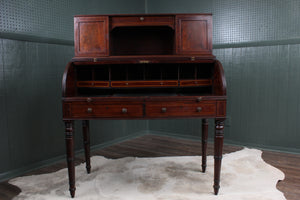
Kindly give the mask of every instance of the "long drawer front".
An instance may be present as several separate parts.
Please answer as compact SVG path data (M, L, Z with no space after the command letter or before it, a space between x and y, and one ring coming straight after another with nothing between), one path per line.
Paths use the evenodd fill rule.
M143 105L141 104L99 104L93 104L89 105L84 103L73 103L71 106L71 116L77 118L82 118L86 117L95 118L124 118L139 117L143 117Z
M168 117L192 117L211 116L215 116L216 114L216 105L215 101L210 101L212 102L202 103L181 103L173 102L175 103L161 102L157 102L153 103L151 102L146 104L146 116L149 117L163 117L161 118Z
M129 102L124 102L116 100L110 101L97 101L89 100L90 98L86 101L65 102L63 108L64 115L64 119L73 119L96 118L125 118L123 119L130 118L178 118L185 117L183 118L204 117L226 117L226 101L222 100L197 100L195 97L195 100L188 99L186 100L173 100L147 99Z

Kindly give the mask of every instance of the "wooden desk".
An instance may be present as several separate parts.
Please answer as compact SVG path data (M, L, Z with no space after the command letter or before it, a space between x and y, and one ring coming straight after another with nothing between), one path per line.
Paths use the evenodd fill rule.
M215 122L214 191L216 195L219 190L220 174L222 154L224 121L226 117L226 83L222 65L212 54L212 31L211 14L181 14L147 15L110 15L76 16L74 21L75 33L75 56L65 69L62 82L63 94L63 118L65 125L68 170L71 197L75 196L74 143L73 137L74 127L74 120L82 120L87 173L91 172L90 159L90 149L89 120L95 119L160 119L183 118L202 118L202 171L205 172L206 166L206 150L208 126L208 118L214 118Z

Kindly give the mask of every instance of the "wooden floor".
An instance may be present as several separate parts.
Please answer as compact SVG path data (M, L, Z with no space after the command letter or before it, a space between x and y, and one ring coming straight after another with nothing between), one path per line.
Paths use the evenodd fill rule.
M147 135L127 141L103 149L97 150L92 152L92 155L102 155L109 158L119 158L127 156L144 157L173 156L196 155L200 155L201 149L201 142L192 140L177 139L169 137L152 135ZM267 151L263 151L263 159L268 163L282 170L285 174L285 179L277 184L277 188L284 193L287 200L300 200L300 155L282 153ZM6 182L0 183L0 200L10 200L20 192L20 189ZM48 173L53 172L66 167L65 161L40 169L25 175ZM242 149L242 147L224 145L223 153L230 153ZM213 155L213 144L208 144L208 155ZM76 159L76 163L78 164L84 161L82 156L78 156Z

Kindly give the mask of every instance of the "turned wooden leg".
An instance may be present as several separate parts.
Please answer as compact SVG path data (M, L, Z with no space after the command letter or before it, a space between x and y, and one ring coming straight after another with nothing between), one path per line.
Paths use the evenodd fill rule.
M65 121L65 137L66 145L67 161L69 180L69 188L72 199L74 197L76 188L75 187L75 175L74 156L74 122L72 121Z
M204 173L206 171L207 161L207 146L208 130L208 119L202 119L202 172Z
M215 195L217 195L220 187L220 176L221 170L222 152L223 147L224 129L224 120L215 119L215 129L214 148L214 186L214 191Z
M89 120L84 120L82 121L83 133L83 138L85 154L86 167L87 173L90 173L91 169L90 160L90 142L89 125Z

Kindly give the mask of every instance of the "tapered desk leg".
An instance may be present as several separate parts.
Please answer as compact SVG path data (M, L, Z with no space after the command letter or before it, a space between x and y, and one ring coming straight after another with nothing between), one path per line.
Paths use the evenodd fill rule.
M89 125L89 120L84 120L82 121L83 133L83 138L85 154L86 167L87 173L90 173L91 169L90 160L90 142Z
M214 186L214 191L215 195L217 195L220 187L220 176L221 170L222 152L223 147L224 129L224 120L215 119L215 129L214 148Z
M202 119L202 172L204 173L206 171L207 157L207 146L208 130L208 119Z
M67 161L69 180L69 188L70 194L72 198L75 196L75 189L76 191L75 184L75 175L74 156L74 121L65 121L65 137L66 145Z

